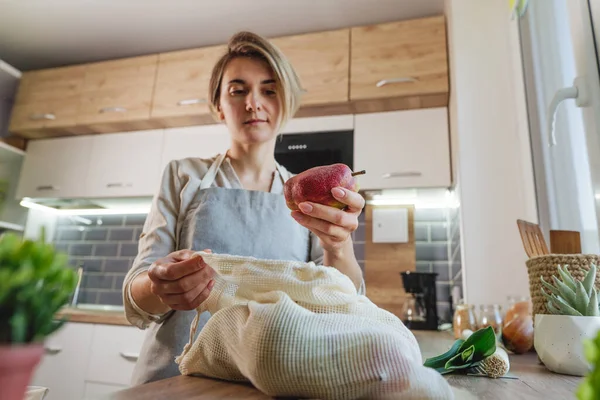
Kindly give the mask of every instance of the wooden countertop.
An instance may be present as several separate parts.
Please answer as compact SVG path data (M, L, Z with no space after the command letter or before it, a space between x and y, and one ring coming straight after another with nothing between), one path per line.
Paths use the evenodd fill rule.
M132 325L126 319L123 311L92 310L67 307L57 313L57 318L67 317L68 322L92 323L97 324L119 325L130 326Z
M509 375L518 379L496 379L459 375L445 375L453 389L457 400L490 400L511 399L515 400L540 399L573 399L581 378L551 373L538 362L536 353L530 353L523 355L510 355L511 366ZM145 400L170 398L214 400L219 399L261 400L272 399L249 385L240 384L199 377L179 376L163 380L119 391L107 398L113 400ZM446 332L414 331L422 351L423 359L440 354L448 350L454 341L451 335Z

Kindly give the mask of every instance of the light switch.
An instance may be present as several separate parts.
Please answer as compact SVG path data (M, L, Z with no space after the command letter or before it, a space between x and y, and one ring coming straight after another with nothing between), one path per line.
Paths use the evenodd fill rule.
M372 215L372 239L374 243L407 243L409 239L408 230L408 208L374 208Z

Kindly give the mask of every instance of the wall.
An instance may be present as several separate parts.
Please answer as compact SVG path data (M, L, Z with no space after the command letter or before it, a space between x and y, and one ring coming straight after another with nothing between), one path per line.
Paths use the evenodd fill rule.
M130 268L137 253L138 247L137 241L141 232L146 215L142 214L127 215L89 216L74 217L60 216L56 222L56 230L54 234L55 245L57 249L68 253L71 265L75 267L82 266L84 271L78 303L95 304L122 305L122 286L125 275Z
M446 9L448 31L451 92L450 105L451 135L456 171L457 192L460 203L461 243L464 299L471 303L505 303L507 295L528 295L528 278L525 264L526 258L516 224L517 218L537 222L537 216L528 126L516 20L511 22L508 4L505 0L446 0Z

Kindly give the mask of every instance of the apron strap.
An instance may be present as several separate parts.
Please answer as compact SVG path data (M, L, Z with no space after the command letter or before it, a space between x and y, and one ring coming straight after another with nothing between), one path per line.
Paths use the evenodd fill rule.
M277 162L276 163L276 167L281 180L284 185L286 181L286 180L284 176L284 172L285 172L282 166Z
M227 152L219 155L215 161L210 167L206 174L204 176L201 181L200 190L207 189L211 186L224 159L225 159Z

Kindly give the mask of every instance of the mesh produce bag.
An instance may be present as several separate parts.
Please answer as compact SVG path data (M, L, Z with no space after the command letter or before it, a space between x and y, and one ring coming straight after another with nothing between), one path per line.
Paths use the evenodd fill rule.
M267 260L199 252L205 261L216 271L215 284L209 297L197 310L198 314L191 327L190 341L176 360L183 375L200 375L232 381L248 381L269 396L329 399L348 399L369 398L452 399L453 395L449 385L439 373L423 366L419 347L414 336L396 316L376 306L365 296L359 295L352 281L334 268L301 262ZM211 312L211 317L194 341L198 317L204 311Z

